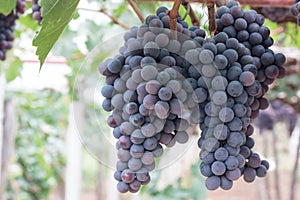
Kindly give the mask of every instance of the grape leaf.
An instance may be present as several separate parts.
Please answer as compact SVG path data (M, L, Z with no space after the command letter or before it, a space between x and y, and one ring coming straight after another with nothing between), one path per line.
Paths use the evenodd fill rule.
M1 13L5 15L6 15L10 14L12 10L16 7L16 4L17 0L0 0L0 13Z
M40 62L40 68L41 68L47 56L62 33L68 24L72 19L77 7L79 0L40 0L40 4L42 8L42 17L43 17L41 30L37 34L33 40L33 46L37 47L36 55L38 55Z
M11 82L12 81L19 76L22 68L22 62L19 58L15 57L14 56L14 60L9 62L10 63L8 68L5 70L6 78L7 82Z

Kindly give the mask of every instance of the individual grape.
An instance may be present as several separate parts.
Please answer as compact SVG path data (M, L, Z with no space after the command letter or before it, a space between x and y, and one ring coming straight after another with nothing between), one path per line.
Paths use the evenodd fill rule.
M262 160L261 163L261 165L265 166L268 171L269 168L269 164L267 160Z
M256 77L258 72L256 71L258 71L256 66L253 64L248 64L244 66L243 69L244 72L250 72Z
M237 117L241 117L245 115L247 111L246 107L242 104L238 103L234 105L233 108L234 113Z
M261 58L261 62L264 66L268 66L274 63L275 59L274 55L272 53L268 52L267 52L263 54L262 54Z
M238 154L236 157L238 160L239 165L238 168L241 168L245 166L246 160L241 154Z
M196 49L197 46L196 45L194 41L190 40L185 40L187 41L183 42L181 49L181 52L187 52L187 51L192 49ZM188 59L187 61L189 61Z
M243 135L244 136L242 132L231 132L227 140L227 143L231 146L237 148L235 147L240 147L243 143L244 145L244 139Z
M253 73L249 71L245 71L241 73L239 79L239 80L243 85L244 86L249 86L253 84L255 80L255 77Z
M203 65L201 72L202 72L203 76L210 78L214 76L217 72L217 70L215 66L211 64L205 64L207 65Z
M105 111L109 112L113 110L114 108L111 103L111 99L105 99L102 103L102 107Z
M182 112L182 102L181 102L177 99L171 99L170 103L169 101L170 109L170 113L177 115L180 115Z
M232 15L229 13L224 13L221 17L220 19L222 24L225 26L228 26L233 24L234 23L234 19Z
M240 82L236 81L232 81L228 84L227 88L227 92L230 96L235 97L236 97L240 96L243 92L243 86Z
M119 160L123 162L128 162L131 157L130 152L127 150L123 150L125 149L120 148L118 151L117 155Z
M217 9L216 15L219 19L223 14L231 12L230 11L230 9L226 6L221 6L221 7Z
M129 185L128 184L123 182L124 181L119 181L121 182L118 182L117 186L117 190L121 193L125 193L129 191Z
M267 172L267 169L264 165L260 165L256 170L256 174L258 177L262 177L266 176Z
M265 68L265 74L267 78L274 79L277 77L278 77L279 73L279 68L275 65L271 65Z
M132 144L130 140L130 137L122 135L119 139L119 144L121 148L125 149L129 149L130 148Z
M231 66L233 67L230 67L227 73L227 76L228 80L232 81L234 80L238 80L241 73L242 73L242 69L240 67L236 66Z
M260 34L256 32L252 33L251 33L249 37L249 40L250 44L254 46L255 45L261 44L263 40L263 39L261 35L262 34Z
M248 159L252 153L250 149L251 148L249 148L246 146L241 146L240 149L240 154L246 159Z
M230 156L226 159L225 164L227 169L229 170L233 170L237 168L238 168L239 164L239 162L237 158L238 157L232 156Z
M214 38L216 43L226 43L226 42L228 39L228 35L226 33L222 32L218 33L214 36Z
M151 165L154 161L154 157L152 153L153 152L146 152L142 155L141 160L144 165Z
M142 165L143 165L140 159L136 158L131 158L128 162L128 168L133 171L137 171L137 170L141 169Z
M247 21L246 20L242 18L239 18L235 20L234 25L234 26L237 31L241 31L246 29L248 24L247 25Z
M157 146L152 152L155 158L156 157L161 157L163 153L163 149L161 145L162 144L158 144Z
M165 56L160 60L160 64L165 65L163 66L168 66L172 67L172 66L176 65L176 60L171 56ZM160 51L163 52L163 51L164 50Z
M220 161L217 161L213 162L211 166L211 170L213 173L214 174L218 176L223 175L226 171L226 167L224 163Z
M129 120L131 124L137 127L141 126L144 122L145 120L143 115L139 113L138 113L131 115L129 118Z
M248 159L248 163L250 167L254 168L258 168L261 164L261 160L259 155L255 153L253 153Z
M151 137L155 135L156 131L155 126L150 123L146 123L148 124L144 124L141 129L142 134L146 137Z
M180 91L175 94L176 98L183 102L185 102L186 101L188 96L187 97L187 92L183 89L180 90ZM187 104L190 106L192 106L192 104ZM192 103L194 103L193 101Z
M214 156L216 160L220 161L224 161L228 158L229 154L226 148L222 147L220 148L219 148L214 152Z
M169 38L166 34L162 33L161 33L157 35L155 39L155 41L158 45L160 47L165 47L167 46L169 42Z
M158 142L156 138L154 137L149 137L151 138L146 138L143 144L145 149L149 151L154 150L157 146Z
M130 171L132 170L125 169L121 174L121 178L124 183L130 183L135 179L135 175L134 172Z
M168 116L170 108L168 103L163 101L158 101L157 103L156 101L155 107L154 107L156 115L161 119L166 119Z
M238 117L234 117L234 119L232 121L227 124L227 125L231 132L232 131L241 131L243 127L242 122Z
M189 126L189 125L188 121L182 118L178 118L174 120L175 128L175 130L180 131L185 131Z
M227 101L227 94L223 91L217 91L213 94L212 99L213 103L217 105L225 105Z
M160 72L159 72L157 76L157 78L158 82L162 85L164 85L170 80L170 76L169 73L168 73L164 71Z
M202 175L208 177L213 176L213 174L211 170L211 165L207 163L201 162L200 167L200 171Z
M189 50L185 53L185 57L186 61L187 61L193 65L195 65L199 64L200 61L198 57L199 57L199 51L195 49L191 49Z
M204 50L201 51L199 55L199 59L201 63L205 64L209 64L212 63L214 59L214 55L212 51L204 49Z
M248 167L247 166L244 170L244 175L243 177L246 182L250 182L249 183L254 181L256 176L256 172L254 168Z
M229 64L231 64L237 61L238 59L238 53L233 49L228 49L224 51L223 54L227 59Z
M230 25L232 26L228 26L223 29L224 32L231 38L235 38L237 33L234 27L235 26Z
M213 78L211 84L212 89L216 90L220 90L224 91L226 88L228 84L228 81L222 76L217 76Z
M176 80L171 80L167 83L167 87L168 87L173 91L171 92L175 93L179 92L181 88L181 84L180 81Z
M212 138L206 138L203 143L203 148L209 152L213 152L214 151L220 146L220 142L216 139L211 137Z
M227 138L228 134L228 129L226 125L221 124L217 125L215 128L214 126L214 131L213 133L215 138L219 140L225 140Z
M128 114L132 115L130 114L134 114L138 112L138 105L134 102L128 102L130 103L126 104L125 110Z
M200 155L200 159L205 163L210 164L214 162L215 161L214 154L214 153L206 151L207 150L201 150Z
M223 122L230 122L234 117L234 113L232 109L228 107L224 107L226 108L222 108L219 113L219 119Z
M187 142L189 138L188 134L184 131L178 131L175 135L174 139L178 142L178 143L183 144Z
M237 38L240 42L244 42L248 40L250 35L249 36L249 32L245 30L242 30L237 33Z
M234 38L229 38L226 42L226 46L229 50L230 49L238 50L240 46L240 44L238 40Z
M239 179L241 176L241 172L239 168L237 168L233 170L227 170L225 174L226 178L228 178L228 179L233 181Z
M228 66L228 62L227 58L223 55L221 54L219 54L215 56L215 58L214 62L218 69L224 69ZM226 47L224 45L224 50L220 51L222 50L218 50L219 53L223 53L225 51Z
M161 137L159 141L161 143L166 145L169 144L174 137L174 135L170 133L161 133ZM174 129L175 131L175 127L174 125Z
M195 89L195 91L194 91L192 96L193 100L197 103L202 103L207 99L207 95L208 95L206 90L204 88L198 87L200 88Z
M120 126L120 132L124 135L131 135L131 134L135 128L130 122L123 122Z
M249 147L250 149L254 147L255 143L253 138L249 137L246 137L246 141L245 146Z
M207 189L211 190L215 190L220 186L221 182L220 177L216 176L211 176L207 178L205 182L205 185Z
M144 80L147 81L151 80L156 79L156 77L158 73L157 69L154 66L150 65L146 65L148 66L145 66L142 68L141 75Z
M219 113L221 108L219 108L221 107L216 105L212 102L208 102L205 106L204 109L205 113L209 116L218 116Z
M225 190L230 190L231 189L233 185L233 181L228 179L224 176L221 176L221 182L220 187Z

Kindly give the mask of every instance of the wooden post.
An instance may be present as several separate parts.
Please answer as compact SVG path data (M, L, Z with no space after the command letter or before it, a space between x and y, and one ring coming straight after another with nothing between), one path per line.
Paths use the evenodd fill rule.
M1 179L1 183L4 183L0 185L0 199L6 199L5 195L5 191L7 179L7 171L9 164L10 158L14 144L15 135L16 129L16 121L15 123L16 116L14 108L14 104L12 100L9 100L5 101L4 111L3 130L3 142L1 156L2 156L1 171L2 176Z
M4 106L5 92L6 78L4 73L0 74L0 152L1 152L3 144L3 120ZM1 186L5 183L3 182L2 181L2 153L0 153L0 184ZM0 192L0 198L2 195L0 190Z
M69 125L66 138L67 150L67 160L65 180L65 200L81 200L82 176L82 146L79 137L79 133L83 133L84 116L85 116L84 102L74 102L70 107L69 121Z

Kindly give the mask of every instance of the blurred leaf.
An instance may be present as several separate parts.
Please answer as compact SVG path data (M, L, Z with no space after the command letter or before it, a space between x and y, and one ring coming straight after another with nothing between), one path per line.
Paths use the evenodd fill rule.
M16 7L16 4L17 0L0 0L0 15L1 13L5 15L6 15L10 14L12 10Z
M19 76L22 68L22 61L17 57L16 56L14 60L10 62L10 64L8 68L7 67L5 71L6 75L6 78L7 82L11 82L12 81L17 77Z

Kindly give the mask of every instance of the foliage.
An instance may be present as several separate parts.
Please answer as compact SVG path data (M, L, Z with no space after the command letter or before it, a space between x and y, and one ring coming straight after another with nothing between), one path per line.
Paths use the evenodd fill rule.
M155 179L151 181L154 183L149 186L144 186L142 189L143 194L147 196L147 199L160 200L162 199L167 200L174 200L172 199L181 200L191 199L196 200L201 200L205 199L206 194L207 190L204 186L204 179L199 176L199 167L200 163L199 162L197 163L192 165L190 169L191 174L190 175L186 175L177 179L176 184L172 185L168 185L162 190L157 189L157 182L159 178L159 173L156 177L152 178ZM188 181L188 186L183 186L181 182Z
M7 15L15 8L17 0L0 0L0 13L4 13L2 14Z
M40 31L36 36L33 41L33 45L37 47L37 51L36 53L39 57L41 65L43 64L48 54L57 40L72 18L79 2L79 0L55 0L53 1L43 0L39 2L42 7L42 16L43 18L42 23L42 27Z
M61 178L63 167L65 163L64 152L63 148L64 146L62 138L67 125L67 117L69 101L59 93L51 91L43 91L34 94L16 93L10 94L10 98L18 97L17 107L18 125L18 133L15 140L15 154L14 158L16 162L13 167L15 169L10 175L7 187L8 199L39 200L48 199L49 193Z

